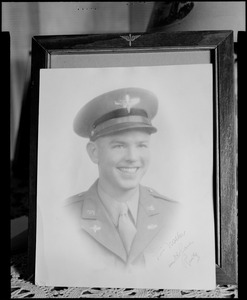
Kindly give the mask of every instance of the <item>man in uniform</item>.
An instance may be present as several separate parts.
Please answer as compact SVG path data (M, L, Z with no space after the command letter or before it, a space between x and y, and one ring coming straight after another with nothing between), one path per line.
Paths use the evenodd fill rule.
M145 266L147 259L155 248L162 246L162 242L166 231L170 228L178 203L159 194L152 189L141 185L140 182L148 168L150 156L150 136L158 130L152 125L151 121L157 113L158 103L157 97L151 92L145 89L132 87L114 90L99 96L90 101L77 113L73 124L75 133L84 138L88 138L87 151L93 163L98 164L99 177L88 191L78 194L67 199L66 208L77 231L79 238L74 238L76 242L75 249L79 249L80 245L89 252L84 252L84 256L88 254L98 261L97 266L101 265L105 267L112 265L124 268L131 266Z

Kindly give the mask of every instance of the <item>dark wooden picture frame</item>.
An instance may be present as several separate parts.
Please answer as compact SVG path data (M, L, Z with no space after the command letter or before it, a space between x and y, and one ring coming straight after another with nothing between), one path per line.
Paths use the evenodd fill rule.
M37 161L38 135L39 83L40 69L58 67L53 62L57 57L61 59L60 67L74 68L83 66L72 61L74 57L84 57L91 57L95 55L104 56L108 54L121 54L123 58L125 55L132 54L131 65L143 65L143 60L136 59L142 54L166 53L171 55L171 61L168 54L168 61L164 64L192 64L206 58L213 67L213 121L214 135L213 180L216 248L216 272L217 284L232 284L237 282L237 209L236 176L236 105L234 99L233 72L233 31L194 31L190 32L157 33L107 34L52 36L37 36L32 38L32 57L31 86L32 94L30 124L30 179L29 210L29 244L28 248L29 262L29 274L34 275L35 266L36 220ZM118 63L123 67L124 59ZM69 56L70 60L66 63Z

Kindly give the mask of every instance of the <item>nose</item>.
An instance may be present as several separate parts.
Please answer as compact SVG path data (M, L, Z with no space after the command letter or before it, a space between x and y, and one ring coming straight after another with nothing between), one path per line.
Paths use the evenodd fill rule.
M132 146L130 148L129 146L126 152L126 156L125 157L126 161L130 162L134 162L138 160L139 155L138 153L138 149L136 147Z

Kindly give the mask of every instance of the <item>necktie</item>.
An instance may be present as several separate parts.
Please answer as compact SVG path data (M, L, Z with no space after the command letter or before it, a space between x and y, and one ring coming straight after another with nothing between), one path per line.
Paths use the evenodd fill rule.
M136 233L136 229L128 214L128 207L126 203L121 203L121 206L119 220L118 226L119 232L127 252L129 252L130 249L134 238Z

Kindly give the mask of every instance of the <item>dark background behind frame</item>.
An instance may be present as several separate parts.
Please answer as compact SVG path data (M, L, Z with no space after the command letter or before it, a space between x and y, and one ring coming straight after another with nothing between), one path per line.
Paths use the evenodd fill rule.
M220 241L216 241L220 248L216 253L218 265L216 269L217 273L217 283L222 284L237 283L237 248L236 241L237 237L236 226L236 195L235 168L236 170L235 151L236 140L235 131L235 107L233 93L233 35L231 31L211 32L188 32L167 33L143 34L141 38L138 38L131 48L119 37L121 34L96 35L35 37L33 40L32 59L32 79L31 83L32 95L31 109L30 154L30 195L29 228L29 275L34 274L35 244L36 220L36 187L37 166L38 110L39 80L39 69L49 67L49 57L58 50L63 53L76 53L90 50L91 51L118 51L125 53L137 52L141 50L158 51L153 45L157 45L161 49L180 51L195 50L203 50L207 49L211 51L215 69L215 88L216 100L215 112L217 119L215 118L216 135L215 136L217 155L215 157L216 162L214 175L219 186L219 197L216 202L217 214L217 231Z

